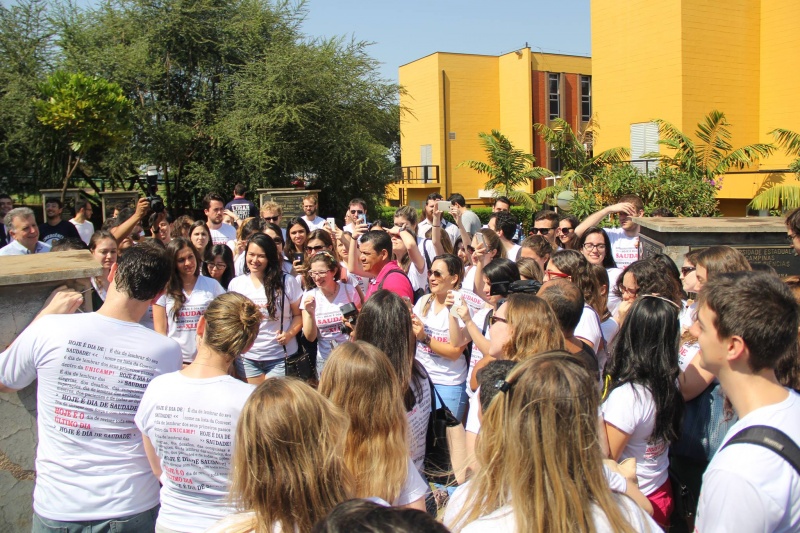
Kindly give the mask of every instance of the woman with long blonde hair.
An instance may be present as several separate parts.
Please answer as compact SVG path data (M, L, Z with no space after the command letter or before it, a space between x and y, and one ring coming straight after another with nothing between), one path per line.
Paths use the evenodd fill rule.
M557 317L547 302L537 296L527 293L514 293L499 307L490 320L490 345L488 355L495 359L502 359L520 362L537 353L553 350L563 350L565 346L564 336L560 329Z
M338 504L354 496L353 479L343 459L349 420L341 410L302 381L288 378L276 378L263 381L250 396L240 416L236 431L230 492L234 503L242 512L227 517L210 528L206 533L273 533L280 530L285 533L310 531L315 523L325 516Z
M345 411L350 420L344 454L344 460L355 479L355 497L378 497L396 506L405 506L425 511L424 498L429 489L412 462L409 452L408 424L402 399L403 393L399 380L388 358L381 350L361 340L337 346L331 353L319 385L319 392Z
M485 413L476 452L480 467L472 480L457 489L445 514L444 523L455 532L497 531L554 533L607 531L611 532L660 531L657 525L628 497L611 493L603 470L597 420L598 400L596 382L579 359L561 350L530 357L517 365L498 386L500 390Z

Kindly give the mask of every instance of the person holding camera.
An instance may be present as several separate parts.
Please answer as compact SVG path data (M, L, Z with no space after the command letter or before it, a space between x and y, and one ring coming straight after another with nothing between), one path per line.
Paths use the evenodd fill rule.
M305 292L300 305L303 318L303 333L306 339L312 342L317 339L317 372L320 376L325 363L334 347L349 340L357 315L362 305L361 298L356 289L345 281L340 281L340 267L334 256L330 252L322 251L310 258L307 264L308 271L316 287Z

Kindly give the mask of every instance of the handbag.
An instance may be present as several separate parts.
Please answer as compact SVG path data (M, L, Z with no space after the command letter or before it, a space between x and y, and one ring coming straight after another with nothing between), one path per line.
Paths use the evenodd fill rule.
M298 343L298 351L289 356L285 345L283 345L285 368L285 376L297 378L316 386L317 380L316 369L311 360L310 356L301 344ZM283 332L285 289L285 274L282 274L281 280L282 290L282 295L280 309L280 331Z
M451 485L464 482L466 478L467 463L466 458L466 435L464 427L444 403L428 376L428 382L432 392L431 399L431 412L428 425L426 440L426 450L424 464L424 470L429 482L444 485ZM436 398L442 406L436 409Z

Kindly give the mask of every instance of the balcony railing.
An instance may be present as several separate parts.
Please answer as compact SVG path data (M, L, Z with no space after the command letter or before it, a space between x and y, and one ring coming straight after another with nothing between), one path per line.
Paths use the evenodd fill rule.
M395 168L395 182L403 184L423 184L427 183L436 184L440 183L439 170L439 165L425 165L421 166L406 166Z

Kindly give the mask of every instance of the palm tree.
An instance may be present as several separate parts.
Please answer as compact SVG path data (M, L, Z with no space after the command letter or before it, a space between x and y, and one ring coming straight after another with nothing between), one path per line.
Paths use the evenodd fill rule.
M556 158L561 162L562 169L559 182L552 186L544 188L536 193L535 197L540 203L564 190L569 190L587 183L605 166L620 163L628 159L630 154L629 150L623 147L612 148L593 156L588 149L589 144L593 143L599 132L599 125L593 115L585 129L576 133L565 119L556 118L548 125L538 123L534 125L537 132Z
M488 162L469 160L462 161L456 168L465 166L481 174L485 174L489 178L484 188L495 191L497 196L506 196L517 204L533 210L537 207L531 194L519 189L526 186L531 180L553 175L549 170L535 166L535 157L514 147L510 140L497 130L492 130L490 134L483 132L478 134L487 156Z
M756 210L774 210L781 209L788 210L800 207L800 187L796 184L774 184L754 197L748 205L749 208ZM778 145L784 149L787 155L797 157L788 168L800 178L800 134L790 130L778 128L768 133L774 136Z
M757 143L734 149L730 142L731 134L729 129L730 125L722 112L713 109L697 126L696 137L703 143L697 144L672 124L662 119L652 120L659 125L660 144L669 148L674 152L670 155L646 154L642 158L657 157L664 163L696 176L718 186L722 176L732 168L741 169L754 164L762 157L768 157L777 149L773 144Z

